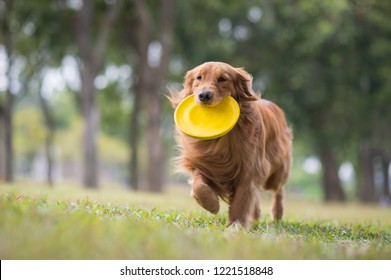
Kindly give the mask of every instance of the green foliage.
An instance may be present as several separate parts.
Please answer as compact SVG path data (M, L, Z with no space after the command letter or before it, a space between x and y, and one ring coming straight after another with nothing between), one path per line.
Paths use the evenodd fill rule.
M120 87L117 83L110 83L109 85L98 93L98 98L100 106L101 118L101 123L102 131L110 135L119 139L126 140L128 139L128 135L127 135L130 111L129 107L127 104L128 99L129 99L127 90L124 92L125 89Z
M14 123L15 127L15 150L18 155L25 155L29 156L33 155L43 147L44 140L47 134L47 130L43 123L42 116L38 109L34 107L29 107L16 111Z
M126 164L128 162L129 154L129 148L126 143L122 141L115 137L111 136L107 134L101 133L98 138L98 143L99 153L102 159L102 161L106 162Z
M56 125L55 125L57 130L63 130L69 128L71 125L73 120L78 114L77 108L74 99L73 93L68 91L60 92L55 93L49 103L51 107L55 108L53 112Z
M163 195L147 195L140 193L129 194L123 191L112 189L99 192L87 192L67 186L50 191L40 186L3 186L0 190L0 255L1 259L389 259L391 242L391 221L388 209L371 208L360 206L323 205L318 203L288 201L287 217L283 222L275 223L264 217L248 230L235 228L226 228L226 210L217 216L212 216L194 205L180 190ZM331 215L327 218L321 218L326 214Z
M76 161L81 160L80 149L78 148L81 144L82 139L83 123L79 117L74 117L74 118L67 129L58 132L56 138L56 145L60 150L62 159L71 160L71 159ZM126 164L128 157L128 148L126 144L122 141L117 138L101 132L98 136L98 145L99 155L103 163Z

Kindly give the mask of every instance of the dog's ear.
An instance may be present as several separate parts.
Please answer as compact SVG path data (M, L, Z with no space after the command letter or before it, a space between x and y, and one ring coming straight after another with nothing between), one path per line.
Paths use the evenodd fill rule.
M183 86L184 86L183 90L181 91L183 95L183 99L184 98L192 94L193 94L193 85L195 77L194 78L195 73L194 72L194 68L193 70L189 70L186 74L184 78Z
M194 75L193 70L191 70L186 73L183 84L184 88L180 91L179 92L170 90L170 95L168 98L170 101L173 108L176 108L182 100L193 93L192 91L192 87L194 80Z
M242 68L235 68L236 72L235 83L236 92L234 97L239 103L245 101L252 101L259 100L257 96L254 92L252 88L252 76Z

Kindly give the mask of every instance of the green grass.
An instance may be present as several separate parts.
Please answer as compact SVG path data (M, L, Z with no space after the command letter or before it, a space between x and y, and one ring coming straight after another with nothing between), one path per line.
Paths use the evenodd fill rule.
M268 209L270 202L267 195L262 205L263 217L249 229L226 228L226 206L217 217L203 210L189 197L187 188L172 188L162 195L154 194L136 193L114 188L91 191L75 187L63 186L52 189L43 186L18 184L10 186L0 185L0 259L391 259L391 209L355 204L325 204L315 201L287 200L286 216L283 222L274 223L270 219Z

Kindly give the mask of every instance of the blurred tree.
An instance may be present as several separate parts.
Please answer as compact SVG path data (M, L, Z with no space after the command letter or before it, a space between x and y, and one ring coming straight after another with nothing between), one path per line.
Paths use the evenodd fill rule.
M45 150L47 166L46 179L49 186L53 186L53 180L54 182L53 176L54 154L54 140L55 120L54 115L52 109L48 103L47 99L43 96L42 87L42 83L38 91L39 102L44 118L44 123L47 129L45 140Z
M3 170L4 174L1 174L6 182L12 182L14 177L13 164L14 159L12 138L13 134L13 120L12 120L14 101L14 94L11 87L13 83L12 78L12 70L14 62L13 43L14 45L15 35L19 28L19 23L14 18L14 0L0 0L0 24L1 32L0 39L5 48L6 60L6 87L5 96L0 95L0 113L2 130L3 141L1 142L3 145L1 154L4 154L4 165Z
M47 133L46 127L45 127L42 114L40 112L36 107L30 106L31 107L26 107L21 110L17 110L15 113L15 137L14 141L16 154L17 153L20 158L24 159L25 165L31 165L34 159L34 158L41 149Z
M24 11L28 20L28 24L34 26L33 30L27 34L24 44L20 47L20 51L27 60L27 64L25 70L27 76L31 77L31 81L30 90L26 89L28 91L33 91L31 95L37 95L46 130L44 142L44 150L46 161L46 181L49 186L53 186L54 146L55 120L54 113L49 103L48 98L44 96L43 81L45 75L50 64L58 64L61 60L64 49L63 40L56 40L52 37L56 35L52 32L53 28L53 24L58 28L59 23L53 20L55 14L48 3L41 2L44 6L39 6L38 10L36 5L24 5ZM35 10L34 16L27 15L33 10ZM36 87L33 86L35 82Z
M4 172L5 168L5 157L4 140L4 135L3 126L2 122L4 118L3 106L0 106L0 180L3 180L5 171Z
M367 1L355 3L352 9L352 19L354 23L355 35L351 56L351 99L355 101L354 110L349 111L349 116L355 124L353 131L358 143L357 147L359 183L358 196L361 201L372 202L381 200L390 202L388 168L390 164L390 140L391 134L390 125L391 113L389 106L391 99L391 84L389 80L391 72L391 37L390 20L391 4L387 1Z
M273 59L274 63L270 61L270 70L265 71L271 78L271 85L269 89L273 92L282 94L276 98L281 102L290 118L294 121L296 136L300 137L302 133L309 134L308 140L312 143L315 152L321 160L323 173L322 179L324 192L324 199L328 201L337 200L342 202L345 198L338 175L339 162L338 153L338 145L341 139L341 129L337 107L340 103L339 90L343 68L343 62L340 57L346 47L345 41L341 40L340 36L349 36L349 33L341 32L344 27L344 16L347 10L346 2L340 1L297 1L286 5L280 1L276 1L265 7L272 10L269 14L269 18L264 18L270 25L278 29L273 32L266 32L271 38L265 40L263 46L274 55L270 57L263 55L267 59Z
M234 31L233 20L236 18L244 19L252 1L236 1L232 0L226 1L202 1L190 0L188 1L179 1L175 27L174 62L171 69L174 78L178 81L183 81L184 72L206 61L224 61L239 66L246 60L247 56L241 52L241 56L235 56L235 50L239 42L234 36Z
M161 126L162 122L162 110L163 96L162 91L168 68L168 65L172 47L172 38L174 15L174 0L161 0L157 6L155 2L151 2L138 0L134 0L133 3L136 14L136 32L132 33L133 36L130 41L134 50L137 55L136 64L136 74L137 76L134 87L133 110L132 109L130 138L131 144L131 157L130 172L131 184L134 189L139 189L139 172L138 167L139 163L137 153L138 149L140 108L145 108L147 113L147 131L146 135L148 148L147 181L147 191L162 192L163 182L164 156Z
M30 52L29 45L32 41L28 39L35 27L30 20L29 8L31 8L30 3L26 5L20 1L8 0L2 0L0 3L0 24L1 26L0 41L5 50L5 60L6 70L5 77L6 81L5 83L6 87L5 94L0 94L0 116L1 118L0 125L3 136L0 142L2 144L0 158L4 163L3 172L5 181L12 181L14 177L14 170L13 123L13 113L16 99L21 99L25 94L27 86L32 76L31 72L25 71L26 61L26 55Z
M389 143L390 131L389 127L390 111L387 104L391 101L389 82L385 75L390 64L389 60L390 54L389 3L382 1L303 1L294 2L288 5L282 1L274 1L262 6L265 16L261 23L254 30L260 37L256 44L263 44L259 56L267 68L257 74L268 84L266 94L270 91L282 94L273 96L284 106L289 117L294 122L296 139L306 135L306 141L312 144L323 165L323 183L326 200L343 200L344 196L338 178L339 163L351 147L358 146L357 157L351 160L358 161L359 195L363 201L377 201L380 195L375 186L375 174L373 161L376 156L388 157L386 151L390 149ZM386 171L390 160L383 161L383 178L388 177ZM383 190L388 190L388 179L383 179ZM252 55L257 54L253 47ZM245 46L251 49L251 43Z
M24 95L28 94L31 101L37 100L42 113L44 123L47 131L44 142L47 171L46 169L46 180L49 185L53 185L53 173L54 157L53 153L54 147L54 132L56 123L53 111L50 104L50 99L54 93L53 90L45 89L43 83L44 78L56 67L60 65L66 51L67 45L71 38L67 33L59 38L58 33L63 27L64 19L60 17L55 5L51 5L52 0L42 0L39 5L30 1L18 6L17 12L17 16L21 19L19 24L21 25L17 43L14 47L14 51L20 56L24 58L25 64L19 79L24 81L23 91Z
M106 11L104 16L98 24L95 22L94 1L90 0L84 0L81 8L77 13L75 23L76 43L80 60L79 66L81 81L81 95L79 98L82 113L85 124L83 138L83 150L84 154L83 165L83 182L84 186L92 188L98 187L98 177L97 168L98 164L96 143L96 139L99 127L99 112L96 101L96 93L94 84L94 80L102 66L103 61L108 42L109 31L121 7L122 0L115 1L106 7ZM94 30L97 24L99 29ZM96 38L92 37L96 34Z

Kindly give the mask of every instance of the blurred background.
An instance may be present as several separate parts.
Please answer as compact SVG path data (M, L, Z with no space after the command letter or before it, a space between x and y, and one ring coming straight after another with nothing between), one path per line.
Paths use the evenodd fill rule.
M223 61L237 67L243 67L254 76L254 89L283 108L294 131L294 165L287 189L292 196L315 198L327 201L359 201L390 205L391 114L391 1L377 0L253 0L244 1L174 0L30 0L0 0L0 184L16 181L44 183L52 187L66 183L88 188L119 187L142 191L163 192L167 186L186 184L186 176L176 175L172 159L177 155L173 133L173 111L165 95L171 90L180 90L185 72L206 61Z

